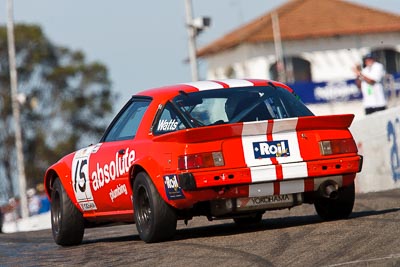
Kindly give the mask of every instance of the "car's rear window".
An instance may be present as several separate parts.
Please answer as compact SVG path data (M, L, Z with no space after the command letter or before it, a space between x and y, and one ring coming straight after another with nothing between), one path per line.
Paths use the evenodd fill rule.
M279 87L266 86L264 87L248 87L208 90L190 93L182 93L174 98L173 102L176 106L186 118L191 123L193 127L217 124L240 122L258 121L272 119L280 119L305 116L312 116L313 114L301 101L296 95L283 88Z

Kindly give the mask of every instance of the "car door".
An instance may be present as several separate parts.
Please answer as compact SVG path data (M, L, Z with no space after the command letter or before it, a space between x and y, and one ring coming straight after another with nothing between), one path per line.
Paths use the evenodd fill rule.
M99 143L90 147L89 151L84 158L80 158L75 165L75 175L79 181L79 175L87 177L90 182L90 194L94 200L96 212L124 211L128 212L132 212L132 193L129 183L129 169L135 159L135 137L143 116L149 105L150 99L137 98L130 101L121 111L114 120ZM82 188L82 186L76 186L78 192L80 188L87 190L87 188Z

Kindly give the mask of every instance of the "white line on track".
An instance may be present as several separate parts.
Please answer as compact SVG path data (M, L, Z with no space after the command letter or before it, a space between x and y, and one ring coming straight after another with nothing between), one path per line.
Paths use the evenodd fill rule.
M352 261L335 264L325 266L327 267L335 267L347 265L362 263L372 262L377 261L400 258L400 254L393 254L386 257L376 258L367 259L363 260Z

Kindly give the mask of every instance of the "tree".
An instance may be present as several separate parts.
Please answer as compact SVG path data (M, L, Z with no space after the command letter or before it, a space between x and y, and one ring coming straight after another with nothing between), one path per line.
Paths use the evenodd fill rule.
M37 25L20 24L15 26L15 40L18 81L18 91L24 95L21 99L21 123L26 169L27 185L31 187L42 181L44 172L50 165L66 154L86 145L97 142L108 122L116 96L112 91L107 69L104 65L98 62L87 63L84 54L79 51L73 51L65 47L52 44ZM13 124L11 106L6 27L0 27L0 154L0 179L2 175L10 180L16 173Z

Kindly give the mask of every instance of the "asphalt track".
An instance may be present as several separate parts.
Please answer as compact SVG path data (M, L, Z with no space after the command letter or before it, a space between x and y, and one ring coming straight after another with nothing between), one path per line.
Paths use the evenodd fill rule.
M75 247L59 247L53 241L50 230L0 235L0 266L147 266L317 266L400 266L400 189L382 192L357 195L354 211L349 219L323 223L315 213L312 205L305 205L288 210L276 211L264 214L262 224L245 228L239 228L230 220L208 222L205 218L194 218L187 226L179 221L177 233L173 241L151 244L147 244L140 240L134 225L122 225L90 229L86 230L83 244Z

